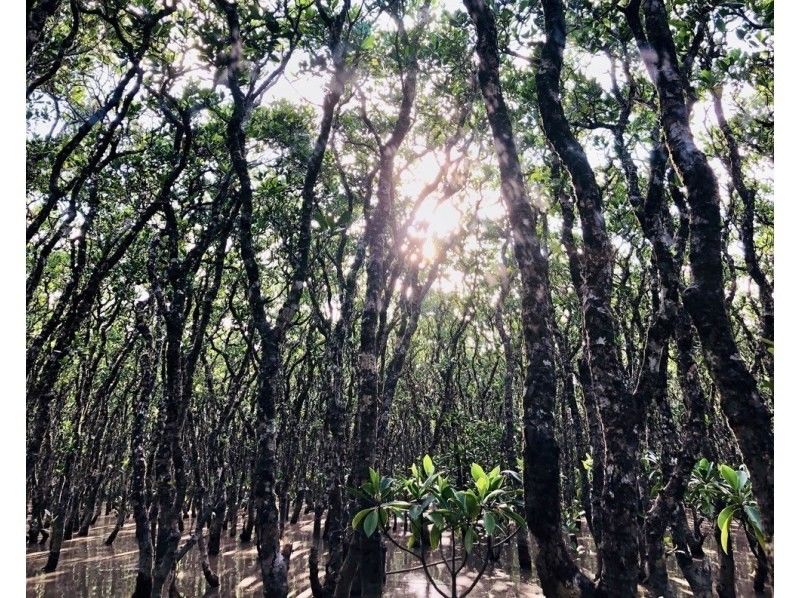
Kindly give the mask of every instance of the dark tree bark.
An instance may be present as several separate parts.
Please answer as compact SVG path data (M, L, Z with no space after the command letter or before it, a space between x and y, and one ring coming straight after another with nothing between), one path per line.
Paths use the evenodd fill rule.
M722 397L722 408L734 433L751 476L753 489L762 513L765 533L770 544L773 531L773 445L772 418L752 376L741 357L732 334L723 294L720 200L717 182L706 157L696 145L689 123L689 113L684 91L683 81L665 7L661 0L632 0L625 11L627 21L636 38L642 60L658 92L661 123L671 158L688 193L687 201L691 212L689 255L692 277L692 284L683 291L683 301L697 330L710 371ZM644 31L639 18L640 6L644 15Z
M355 259L345 280L340 319L336 324L327 344L326 351L329 371L326 377L328 402L326 408L324 427L328 436L327 450L324 456L326 466L328 485L327 491L328 511L325 524L329 545L329 555L325 569L324 594L329 597L335 591L343 556L344 533L346 526L344 519L344 468L347 437L346 422L347 406L345 402L344 374L345 362L344 357L345 347L349 339L353 315L357 276L362 266L365 254L365 244L360 239L356 249Z
M357 436L349 485L357 487L368 478L370 466L374 464L377 450L377 432L380 398L378 364L378 324L383 305L385 290L390 226L392 222L395 178L395 157L412 124L411 115L416 97L418 65L416 57L416 44L411 44L400 15L393 14L402 46L409 49L410 55L398 65L405 72L402 81L402 97L398 113L387 141L379 143L378 182L375 207L371 207L364 235L366 250L366 286L361 321L357 373L358 387ZM369 538L360 530L355 533L349 546L347 559L352 559L357 544L359 555L359 574L361 585L361 597L370 598L381 595L384 576L380 534L374 534ZM352 578L342 570L335 592L337 596L349 591ZM427 5L423 5L423 13L421 27L427 22ZM347 569L347 560L341 566ZM362 503L361 508L370 506Z
M602 195L584 151L573 134L564 113L560 98L560 80L566 36L566 25L561 0L543 0L546 36L536 76L537 98L545 135L569 173L576 199L583 233L583 315L593 391L597 399L603 423L606 446L605 478L603 492L603 530L599 551L604 562L599 585L600 594L615 596L634 596L637 590L638 550L638 526L637 522L638 496L636 480L638 443L638 429L642 420L642 411L627 387L624 373L619 360L610 298L612 286L612 250L606 230L602 207Z
M117 510L117 516L114 526L104 542L104 545L108 546L112 546L117 536L123 527L128 515L127 506L124 495ZM123 495L128 493L127 488L123 488Z
M527 522L539 546L536 568L546 595L592 595L593 587L569 556L561 531L559 452L554 429L554 414L556 389L553 339L548 266L535 227L536 218L528 197L513 136L511 121L502 93L499 73L500 61L494 15L482 0L463 0L477 32L478 79L494 141L501 176L501 194L512 230L514 252L522 277L522 317L527 361L523 407L525 509Z
M503 433L501 445L505 467L511 469L516 467L517 452L516 447L517 443L516 426L517 414L515 413L514 386L516 367L516 358L511 337L506 328L503 316L504 305L511 286L511 277L505 272L501 281L500 292L494 315L494 324L500 338L503 349L505 368L503 380Z
M574 377L575 377L570 361L567 348L562 336L559 342L559 358L561 363L563 378L563 399L569 411L571 425L573 429L575 454L574 461L571 466L578 469L580 482L579 500L584 511L589 529L593 534L594 522L592 505L591 501L592 493L588 472L582 463L586 456L591 454L590 446L585 433L583 419L579 411L576 396ZM573 475L571 469L569 475Z
M145 448L147 419L151 398L155 385L154 354L153 339L148 320L151 315L149 307L146 303L141 303L136 306L136 328L143 340L143 345L139 358L139 366L141 381L141 388L135 399L132 415L131 443L130 447L132 464L130 498L139 553L138 558L136 583L133 598L149 598L152 590L153 549L145 488L147 473L146 453Z
M729 536L728 541L727 552L722 549L721 538L721 532L716 524L714 527L714 535L716 543L718 562L718 571L717 580L715 586L716 593L719 598L736 598L735 565L734 556L734 540L733 535Z
M503 317L504 305L511 287L511 278L506 270L502 276L500 292L494 314L494 324L500 336L505 364L505 369L503 379L503 433L501 441L501 449L506 469L517 469L518 447L516 428L517 416L514 397L514 386L517 368L517 359L512 340ZM525 571L532 571L532 564L529 543L528 529L521 529L517 535L517 547L520 570ZM505 245L502 253L503 263L507 267Z
M180 514L185 494L186 478L181 440L187 408L184 380L186 374L182 351L187 302L189 301L190 278L196 270L191 263L192 251L182 261L179 256L179 234L177 218L171 202L170 193L164 193L160 207L165 219L164 231L151 242L148 269L152 288L159 314L164 321L165 333L164 368L164 389L160 410L163 414L163 426L156 445L153 470L158 508L157 529L153 575L153 597L160 596L161 590L174 566L176 552L181 535L182 520ZM179 109L179 116L173 116L179 132L178 137L186 155L192 146L193 138L188 111ZM159 257L167 259L164 267L159 264Z
M589 444L593 463L589 485L590 507L587 511L587 519L591 521L590 529L597 548L602 544L602 497L605 475L606 448L603 427L596 398L593 389L588 354L586 348L578 360L577 374L583 396ZM561 241L567 255L570 278L579 300L583 303L584 287L581 259L572 231L574 226L575 216L572 202L562 188L559 165L555 161L552 166L553 194L559 203L562 215ZM602 571L602 554L598 551L596 574L598 579Z
M232 163L239 185L240 217L240 251L248 281L248 300L261 345L258 357L259 383L256 400L258 411L256 464L253 476L256 538L265 596L279 598L287 594L287 560L280 550L280 525L275 493L277 459L276 450L276 401L280 392L281 347L287 330L297 310L307 275L311 237L311 216L316 201L315 189L331 130L335 109L344 91L347 75L341 49L337 49L338 59L323 103L323 114L318 135L308 162L303 185L296 258L289 291L273 326L268 322L260 280L260 270L253 245L253 193L248 168L243 127L248 114L261 90L254 96L244 94L237 80L241 72L241 38L237 6L222 0L217 0L216 5L224 15L228 24L232 58L227 82L233 96L234 110L228 124L227 143ZM266 81L273 81L282 72L295 46L299 29L299 15L293 23L294 31L291 45L282 62ZM338 38L333 47L339 47ZM259 90L267 87L262 83Z
M755 187L746 183L744 175L739 145L724 112L721 92L717 89L712 89L712 98L716 117L726 143L727 155L723 160L731 176L733 185L743 204L743 211L740 218L740 229L741 241L744 248L744 258L748 273L759 289L759 301L761 305L761 336L765 341L758 342L757 358L764 362L768 375L772 376L772 358L769 349L774 340L774 311L773 286L762 268L755 248L754 227L756 196Z
M703 598L711 598L713 587L711 566L702 548L704 537L696 538L693 531L689 529L686 513L682 503L678 503L674 511L671 526L674 543L676 547L675 558L694 595Z
M29 0L27 3L26 18L26 56L29 60L43 32L47 19L54 15L61 4L61 0Z
M50 548L47 561L42 570L45 574L55 571L59 561L62 544L65 538L65 526L69 525L68 517L73 500L71 485L71 465L74 460L68 457L68 461L65 467L64 479L62 479L61 488L56 506L53 514L50 539Z
M666 445L677 433L668 405L667 382L667 345L671 336L676 335L678 346L678 369L688 416L685 429L686 439L680 450L664 449L662 474L667 482L650 507L645 520L642 546L646 568L646 585L657 595L670 596L663 537L675 510L683 498L691 471L700 454L704 432L705 400L692 355L694 338L689 317L680 300L680 268L683 258L686 230L680 229L676 239L665 201L666 150L656 131L650 159L650 172L646 194L641 193L637 168L626 146L623 133L633 107L634 91L629 66L625 60L624 70L629 79L629 94L625 95L620 91L614 72L612 78L612 91L621 108L618 122L613 131L616 152L623 166L628 188L629 201L645 236L653 248L653 260L658 281L654 286L652 314L634 398L645 410L655 407L662 412L661 419L667 428L662 436L662 444Z

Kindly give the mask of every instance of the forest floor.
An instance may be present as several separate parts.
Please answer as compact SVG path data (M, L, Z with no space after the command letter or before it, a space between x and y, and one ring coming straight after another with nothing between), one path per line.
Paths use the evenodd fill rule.
M101 516L86 538L77 538L64 542L58 569L50 574L38 574L47 559L47 546L28 548L26 561L27 593L28 598L65 598L69 597L114 598L131 595L135 582L135 570L138 554L132 519L127 520L112 547L104 546L103 541L114 526L114 514ZM220 576L221 585L217 593L207 593L196 548L191 550L179 564L177 586L182 595L191 598L204 596L247 597L260 595L261 582L256 560L256 550L254 544L242 545L224 531L220 555L212 558L211 563ZM535 574L520 572L515 547L505 547L498 565L488 569L470 596L479 597L534 597L543 596ZM400 598L429 598L437 595L421 570L405 571L418 565L418 561L388 544L388 575L385 595ZM308 565L313 519L309 514L296 525L287 525L283 540L293 544L289 573L290 598L310 598ZM754 596L750 579L754 561L749 551L739 549L735 551L737 592L740 597ZM590 537L582 534L578 539L577 560L585 570L592 572L597 554ZM692 596L678 569L674 557L670 556L668 562L672 588L677 597ZM468 586L474 572L467 570L459 579L459 585ZM739 547L747 546L740 530L734 530L734 539ZM714 562L715 555L709 541L705 549ZM186 531L194 527L186 524Z

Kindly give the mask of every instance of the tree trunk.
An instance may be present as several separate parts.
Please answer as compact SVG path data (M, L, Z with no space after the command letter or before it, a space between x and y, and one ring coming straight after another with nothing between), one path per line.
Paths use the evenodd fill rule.
M689 257L693 282L683 293L684 303L698 332L709 369L722 397L722 408L734 432L752 480L753 491L761 509L765 534L770 544L773 531L773 445L772 418L752 376L741 357L732 334L724 301L721 235L720 200L716 178L705 156L695 144L689 121L689 110L685 99L683 81L663 0L632 0L626 10L626 17L638 43L642 60L658 92L661 121L671 158L688 192L691 238ZM645 15L643 32L639 17L640 5Z
M583 235L583 276L585 291L583 295L583 315L593 391L596 397L603 422L606 450L605 475L603 493L603 530L598 552L602 555L603 567L599 588L601 594L613 596L634 596L637 591L638 550L638 525L637 521L638 495L636 480L638 444L638 429L643 418L641 410L628 389L618 355L610 298L612 286L612 249L605 227L601 193L583 149L571 131L560 101L560 79L566 35L566 27L562 2L558 0L543 0L546 36L536 76L537 99L545 133L569 174L577 201Z
M694 595L699 598L711 598L713 585L711 566L709 561L705 555L702 548L703 538L695 539L687 523L685 510L680 503L675 510L671 524L673 538L676 549L675 556L679 566Z
M133 594L133 598L149 598L152 590L153 546L151 540L151 532L145 490L147 474L146 455L144 446L149 405L155 384L155 371L153 367L153 339L148 322L150 311L146 304L136 304L136 327L143 340L143 345L139 360L139 366L141 381L141 391L137 393L134 406L130 448L132 468L131 477L130 498L135 525L135 533L139 551L135 589Z
M733 557L735 548L733 535L731 534L728 539L727 553L722 549L721 540L721 532L715 524L714 529L719 567L717 579L715 586L718 598L736 598L735 571L735 563Z
M525 514L528 524L539 545L536 567L545 595L592 595L593 585L580 571L568 553L561 531L559 452L554 429L555 392L554 354L548 266L535 227L536 217L528 199L517 152L510 117L501 91L497 34L494 16L483 0L463 0L475 27L477 35L478 79L494 141L501 179L501 194L512 229L515 255L522 277L522 317L527 363L523 400Z

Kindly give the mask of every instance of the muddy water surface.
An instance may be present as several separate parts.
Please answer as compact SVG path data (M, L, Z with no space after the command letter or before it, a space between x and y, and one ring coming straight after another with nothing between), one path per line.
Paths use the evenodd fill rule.
M39 572L47 560L47 546L29 548L26 561L27 593L28 598L67 598L80 597L105 598L130 596L134 587L137 549L132 518L128 520L112 546L107 548L102 542L113 527L115 516L101 516L87 538L77 538L64 543L57 572L44 575ZM211 559L212 567L219 573L221 584L218 593L208 594L201 570L197 549L193 548L179 564L177 586L180 592L188 598L207 596L248 597L261 595L260 575L256 561L256 548L252 545L243 545L224 534L220 556ZM497 566L488 569L470 596L480 597L534 597L543 596L535 574L520 573L515 549L506 547ZM434 598L438 596L421 570L411 570L419 564L414 558L389 544L386 595L399 598ZM283 541L294 545L289 571L290 598L309 598L308 563L312 525L312 519L305 519L295 526L288 526ZM746 546L745 538L738 532L733 535L738 546L746 549L736 551L737 588L741 597L754 596L750 579L755 563ZM588 571L592 571L597 558L589 536L581 536L576 554L579 563ZM673 590L678 597L691 596L688 586L681 576L674 558L669 557L669 568ZM457 581L460 588L466 589L472 582L474 572L466 569ZM435 575L444 581L446 572L444 565L436 567ZM713 561L715 557L711 540L706 542L706 549ZM192 525L187 521L186 530L192 529Z

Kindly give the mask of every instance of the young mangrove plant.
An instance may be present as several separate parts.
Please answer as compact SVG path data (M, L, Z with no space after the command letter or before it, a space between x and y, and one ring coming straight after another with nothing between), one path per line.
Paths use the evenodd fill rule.
M511 471L501 471L498 466L487 473L480 465L473 463L470 468L472 483L462 489L455 487L445 473L436 469L430 456L426 455L422 460L421 468L415 464L410 467L410 477L387 478L371 468L369 478L356 492L374 505L358 512L352 520L353 529L361 529L368 537L378 531L400 550L411 555L421 563L421 567L432 587L444 598L463 598L473 590L493 559L494 551L508 543L518 531L525 528L525 519L518 513L521 509L521 492L518 473ZM388 522L391 514L407 517L411 527L411 532L404 544L393 537ZM470 560L471 556L475 565L473 577L467 588L460 591L456 580ZM444 565L449 577L449 587L444 588L434 575L434 567ZM439 560L431 562L432 552L439 551Z

